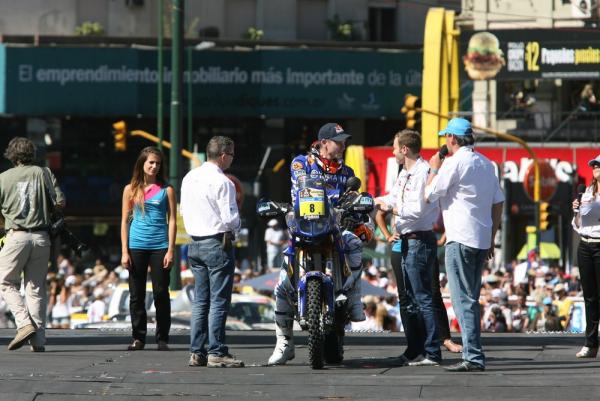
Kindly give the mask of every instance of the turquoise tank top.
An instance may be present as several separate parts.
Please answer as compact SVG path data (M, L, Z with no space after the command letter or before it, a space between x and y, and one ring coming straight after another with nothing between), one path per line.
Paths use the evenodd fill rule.
M168 222L167 218L168 200L166 188L162 188L155 194L144 201L144 213L137 204L133 210L133 219L129 231L129 249L135 249L152 250L168 248Z

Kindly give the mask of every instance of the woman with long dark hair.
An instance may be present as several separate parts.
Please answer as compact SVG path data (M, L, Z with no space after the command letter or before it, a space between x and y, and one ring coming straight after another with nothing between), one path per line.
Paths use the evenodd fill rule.
M572 224L575 231L579 234L580 238L577 254L586 315L585 344L576 355L579 358L593 358L597 356L599 346L598 331L600 316L600 190L599 186L600 176L600 155L587 163L592 169L593 178L590 186L586 188L580 199L575 199L572 204L574 213Z
M146 147L140 153L135 163L131 181L123 190L121 229L122 255L121 264L129 270L130 309L133 341L127 348L132 351L143 349L146 341L147 319L145 304L147 273L149 267L152 284L154 302L156 310L156 339L158 350L165 351L169 350L168 343L171 320L170 311L169 283L170 267L173 261L173 252L176 234L176 195L174 189L167 184L162 152L155 147Z

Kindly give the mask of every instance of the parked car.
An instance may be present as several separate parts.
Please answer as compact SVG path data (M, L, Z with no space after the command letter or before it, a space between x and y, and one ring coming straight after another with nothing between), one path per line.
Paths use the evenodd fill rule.
M127 283L120 283L114 290L108 302L106 313L103 318L103 322L93 323L100 325L107 321L117 321L130 322L130 312L129 308L130 296L129 287ZM94 325L87 323L87 314L85 310L78 310L71 314L71 328L90 328ZM153 320L156 311L153 300L152 287L151 282L147 282L146 288L145 305L149 318ZM178 296L180 291L176 290L170 290L170 294L171 302Z
M255 330L275 330L275 321L274 302L271 298L259 295L249 295L233 294L227 322L228 326L234 326L233 322L236 321L237 330L242 330L246 329ZM177 297L172 302L172 314L182 319L191 318L191 301L194 296L194 289L193 285L188 285L182 289ZM249 328L244 328L238 322L242 323Z
M229 313L226 325L226 330L275 330L275 324L274 301L270 298L262 296L233 294ZM127 283L122 283L115 289L108 303L107 312L102 322L92 323L87 323L87 316L84 310L71 316L71 328L106 328L121 329L130 328L129 297L129 289ZM172 328L189 328L191 313L191 301L194 295L194 287L190 284L179 291L171 291L171 300ZM151 285L150 281L147 285L145 302L149 320L148 328L152 328L154 323L150 322L155 315Z

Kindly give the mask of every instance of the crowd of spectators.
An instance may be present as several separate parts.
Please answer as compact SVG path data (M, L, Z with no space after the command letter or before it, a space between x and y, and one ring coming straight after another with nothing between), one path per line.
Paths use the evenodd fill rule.
M551 264L538 260L535 255L525 262L514 261L507 266L498 268L488 267L484 269L480 302L482 309L481 328L487 332L576 331L582 328L572 326L575 309L575 300L582 296L578 267L571 267L569 275L556 264ZM47 312L49 328L73 328L72 316L80 313L78 323L103 321L107 315L109 302L114 291L120 283L127 283L128 271L120 266L110 270L98 259L93 267L76 270L71 261L63 255L59 255L56 261L56 270L49 273L47 279L49 299ZM374 263L370 260L365 261L363 279L371 285L386 290L387 296L364 295L363 300L367 321L353 323L347 328L359 331L402 331L402 323L400 319L396 282L387 258L382 257ZM235 291L242 292L241 282L267 273L277 272L278 268L257 269L249 257L238 261L235 272ZM458 331L459 327L452 308L445 273L441 272L440 277L441 289L449 316L452 331ZM0 327L14 327L4 303L0 298ZM182 285L192 284L194 279L183 263L182 276ZM271 295L263 290L262 295Z
M480 302L482 310L481 329L488 332L570 331L577 331L581 330L580 324L575 325L573 319L575 312L576 300L580 300L582 294L578 267L571 267L569 275L558 265L539 260L535 254L531 254L527 261L515 261L504 267L494 268L492 261L483 271ZM363 277L368 283L386 290L389 296L383 297L364 296L363 300L368 321L352 324L352 330L402 330L398 312L397 289L391 269L381 264L378 268L368 260ZM446 275L442 272L440 276L440 284L452 331L459 331L459 326L451 305ZM397 324L389 324L393 320Z
M75 268L70 259L61 254L56 258L56 269L50 269L47 279L48 302L47 307L47 328L70 328L74 327L72 320L74 315L79 314L78 323L92 323L99 322L105 319L109 301L114 291L120 283L126 283L128 278L128 271L119 266L114 269L110 270L98 259L93 267L86 268L81 271ZM15 327L10 314L6 309L4 302L0 299L0 327Z

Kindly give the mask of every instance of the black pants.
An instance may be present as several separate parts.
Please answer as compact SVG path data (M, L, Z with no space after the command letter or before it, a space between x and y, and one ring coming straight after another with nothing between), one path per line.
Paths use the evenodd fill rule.
M598 328L600 317L600 243L588 243L580 240L577 252L581 283L585 307L586 324L585 335L585 346L595 348L599 347L598 334Z
M398 294L400 309L400 314L407 342L407 348L404 354L408 359L413 359L424 353L425 329L424 324L418 310L410 307L411 303L407 294L404 281L405 277L402 267L402 254L399 252L391 252L391 262L397 284ZM433 269L432 285L433 307L436 317L438 336L441 342L447 339L451 338L447 313L442 298L440 290L439 273L439 264L436 258Z
M149 266L152 284L154 304L156 311L156 341L163 341L168 343L171 320L171 309L169 291L170 269L163 269L163 260L167 249L151 250L130 249L131 268L129 270L130 310L132 326L132 335L135 340L146 342L147 326L147 317L145 301L146 295L147 272Z

